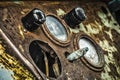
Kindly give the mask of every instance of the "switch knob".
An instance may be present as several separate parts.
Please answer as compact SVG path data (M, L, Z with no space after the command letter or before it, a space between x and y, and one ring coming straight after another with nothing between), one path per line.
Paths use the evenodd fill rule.
M78 25L87 18L86 17L86 16L83 9L81 7L77 7L75 8L74 8L63 17L65 21L67 24L68 25L72 28L76 28L74 27Z
M28 30L28 31L32 31L36 30L39 26L45 22L46 18L45 19L45 14L40 10L36 8L33 9L33 10L29 12L26 16L22 18L22 21L24 28Z

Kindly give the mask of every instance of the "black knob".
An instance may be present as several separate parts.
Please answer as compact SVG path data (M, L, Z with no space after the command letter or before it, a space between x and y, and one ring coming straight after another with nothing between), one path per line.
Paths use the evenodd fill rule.
M45 19L46 21L45 15L42 11L36 8L33 9L33 10L29 12L26 16L22 18L22 21L23 25L27 30L32 31L36 30L40 25L44 23Z
M65 22L72 28L73 28L78 25L87 18L86 17L86 16L83 9L81 7L77 7L73 9L68 13L64 16L64 18Z

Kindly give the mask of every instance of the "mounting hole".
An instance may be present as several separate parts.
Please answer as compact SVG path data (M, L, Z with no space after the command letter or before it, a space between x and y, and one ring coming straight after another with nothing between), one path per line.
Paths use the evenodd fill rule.
M101 9L104 14L108 14L108 13L107 9L103 6L101 6Z
M43 42L38 40L35 40L31 42L29 48L30 55L37 66L47 77L57 78L61 73L62 67L61 68L61 63L58 57L51 47L46 43Z

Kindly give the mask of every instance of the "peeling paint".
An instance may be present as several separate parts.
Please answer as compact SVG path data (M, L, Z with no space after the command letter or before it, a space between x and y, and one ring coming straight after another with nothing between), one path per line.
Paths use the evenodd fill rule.
M9 55L5 52L5 48L0 44L0 66L1 64L4 65L5 69L8 70L12 71L13 72L12 75L13 79L16 80L22 80L20 79L25 80L34 80L34 79L33 75L20 64L20 62L19 62L14 58ZM0 70L1 70L1 69L0 68Z
M111 15L109 11L109 14L107 15L103 14L102 12L98 11L98 15L104 25L109 28L112 29L116 30L120 35L120 26L118 24ZM109 20L108 21L107 16L111 17L111 20ZM118 25L113 25L116 24Z
M65 11L59 8L60 9L56 10L58 16L60 16L66 14Z
M119 77L114 73L116 72L111 71L112 69L113 68L108 65L110 64L114 65L114 66L117 70L119 75L120 73L120 67L117 66L115 62L115 57L114 59L113 54L116 54L114 53L119 51L117 49L114 45L110 45L108 41L109 40L102 40L104 41L100 41L99 44L103 49L104 50L109 53L107 54L109 55L104 55L106 63L105 68L104 66L104 71L106 72L102 72L101 75L102 80L119 80ZM107 15L106 15L99 11L98 14L98 15L100 18L103 24L103 26L110 28L109 29L109 31L105 31L104 29L104 31L109 37L113 42L113 38L114 34L113 36L111 32L112 29L116 30L116 33L117 31L120 35L120 30L119 26L115 20L113 18L110 13ZM111 17L111 20L108 20L107 16L108 18L108 16ZM114 76L110 74L108 73L113 73L114 75ZM116 24L118 25L114 25L114 23Z
M114 71L112 72L113 71L111 70L115 70L110 68L110 64L114 65L114 67L115 67L117 71L116 71L119 75L120 73L120 66L118 65L116 65L115 58L114 56L113 58L114 53L115 55L117 51L118 52L117 48L115 47L113 43L114 39L112 38L116 35L112 35L112 30L114 30L118 33L120 34L120 27L117 23L113 18L109 12L108 13L107 15L102 12L99 10L100 11L95 11L96 12L98 16L97 18L100 18L99 22L98 20L94 20L93 18L93 22L86 24L83 23L79 24L80 28L76 29L71 29L70 27L71 32L77 33L81 31L86 33L88 35L92 37L93 37L94 34L94 36L98 35L99 37L97 37L98 43L100 46L105 52L104 56L105 58L106 66L105 64L104 70L101 74L101 80L119 80L120 78L116 75L115 75ZM67 13L62 9L58 8L56 11L58 16L62 16ZM22 10L24 11L20 13L23 14L24 14L30 10L28 9L24 10ZM55 5L60 3L59 2L55 2L53 3L49 3L49 5L53 5L51 4ZM84 80L87 80L90 79L85 76L83 76ZM8 60L11 65L12 61L11 58L10 60L9 58ZM47 3L43 3L45 4L41 4L44 5L48 5ZM105 36L109 37L109 40L105 38L107 37ZM99 40L103 37L104 40ZM21 36L23 35L20 31ZM114 76L111 74L110 73L113 73L114 75ZM89 5L88 4L89 8L90 9L91 9ZM95 12L93 11L93 12L89 14L91 14ZM99 35L99 34L103 34L100 36ZM0 48L0 52L2 52L1 50ZM110 20L108 18L109 16ZM21 48L21 46L18 47ZM94 79L97 80L97 78ZM88 12L90 11L89 9ZM5 18L6 20L6 15ZM108 30L105 29L107 28ZM105 34L106 36L103 35ZM96 38L95 39L96 41ZM22 49L21 50L22 52Z
M92 34L98 34L102 31L102 27L96 20L92 23L90 23L86 25L83 25L82 23L78 26L80 26L80 29L78 30L83 31L89 35Z
M120 79L116 76L113 76L109 74L111 71L111 69L109 65L110 63L114 65L115 66L118 73L120 74L120 67L116 67L118 66L114 64L116 64L115 61L115 57L114 59L113 54L118 51L116 47L112 44L111 44L109 40L106 39L106 36L110 38L111 41L114 41L113 38L114 35L112 35L112 29L113 29L120 34L120 28L116 21L114 20L110 13L108 13L108 15L105 14L99 11L97 13L98 16L101 20L102 24L99 22L95 20L91 23L87 24L82 24L84 23L79 24L79 27L81 28L75 29L71 29L70 27L70 31L74 33L79 33L81 31L85 32L88 36L89 34L89 36L102 34L102 35L106 34L107 35L102 37L104 37L103 39L105 40L101 40L99 39L98 43L103 50L107 52L105 54L104 56L106 64L104 68L104 71L106 72L102 72L101 75L101 79L104 80L115 80L116 78L116 80ZM65 13L62 9L58 9L60 10L57 10L57 14L60 15L64 15ZM106 17L110 17L111 19L112 20L108 20L108 18ZM104 29L104 27L108 28L108 30ZM116 24L118 25L115 25Z
M103 49L106 51L110 52L114 52L118 50L113 46L110 46L108 41L106 40L102 40L104 41L100 41L99 44L102 48Z
M100 12L98 12L98 16L99 16L103 24L101 24L95 20L93 23L90 23L86 25L82 24L78 25L80 26L80 29L79 30L84 32L90 36L93 35L97 34L95 35L102 33L100 34L106 33L109 37L111 40L112 42L113 40L113 36L111 30L113 29L120 34L120 29L118 25L114 25L114 23L118 24L117 23L113 18L109 12L109 15L107 16L110 16L112 20L109 21L108 18L105 17L107 17L104 13ZM119 80L119 77L110 75L109 72L111 72L111 69L109 65L110 63L114 65L116 68L119 75L120 73L120 67L117 66L115 62L115 57L114 59L113 54L118 51L116 47L112 44L110 44L109 40L106 39L106 36L104 36L104 40L99 40L98 44L99 44L104 51L106 51L106 52L105 54L107 53L108 55L104 55L105 60L106 64L104 68L104 71L106 72L102 72L101 75L101 79L104 80ZM108 31L103 29L105 27L109 28L109 29ZM74 32L78 32L78 30L75 31L74 29Z
M101 76L102 80L114 80L114 78L109 75L108 72L104 72L106 73L102 73Z
M113 41L113 35L111 33L111 28L109 31L105 31L105 33L107 33L112 41Z

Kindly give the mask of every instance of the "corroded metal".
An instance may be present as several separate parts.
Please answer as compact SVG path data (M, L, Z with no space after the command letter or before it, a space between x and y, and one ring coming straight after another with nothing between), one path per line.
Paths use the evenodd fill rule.
M20 52L16 47L8 38L2 30L0 28L0 36L1 34L3 38L7 43L15 52L22 62L25 62L23 63L27 66L31 66L29 67L34 74L35 74L38 79L40 79L40 76L36 71L34 67L29 61L29 60L26 59Z
M120 31L119 26L108 11L108 14L103 14L105 13L101 10L101 6L103 6L108 10L105 4L100 2L88 2L88 3L76 1L75 2L71 1L67 2L53 2L45 1L47 2L40 1L42 2L18 2L13 3L9 2L3 5L1 5L0 12L0 17L3 19L0 19L0 22L1 28L6 34L9 38L14 44L21 52L25 57L29 56L29 43L30 45L31 41L36 40L44 41L45 43L49 43L49 45L55 52L59 58L61 63L62 69L62 71L60 75L57 79L60 80L72 79L73 80L84 80L88 79L93 80L116 80L120 78L120 66L119 68L120 62L119 63L120 49L119 51L120 46L117 44L120 42L119 37ZM53 40L45 36L50 33L45 33L46 28L44 31L42 30L44 26L43 26L35 31L34 32L24 31L24 29L20 29L20 25L23 28L21 21L21 18L34 8L35 8L37 4L37 8L41 9L42 10L46 13L52 13L49 15L57 15L57 17L61 18L61 16L66 14L68 12L73 8L77 6L81 6L84 10L87 16L87 18L84 22L80 24L78 28L74 29L68 28L66 29L69 30L72 35L71 39L70 37L70 42L68 45L64 46L63 47L64 44L63 43L61 47L60 45L61 43L56 44ZM78 48L74 42L78 43L77 42L74 38L78 38L74 35L81 32L83 32L90 36L90 37L94 39L94 40L104 51L105 58L106 64L103 71L99 72L93 71L87 67L85 65L81 60L77 60L72 62L72 63L67 60L64 54L65 53L69 54L76 50L78 50ZM50 34L49 36L52 38L53 38Z

